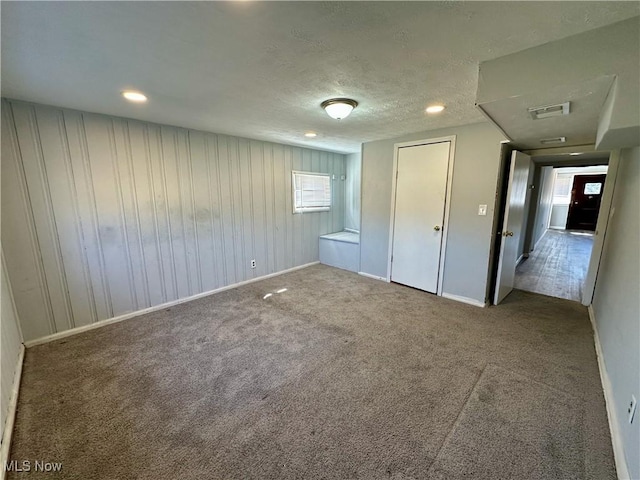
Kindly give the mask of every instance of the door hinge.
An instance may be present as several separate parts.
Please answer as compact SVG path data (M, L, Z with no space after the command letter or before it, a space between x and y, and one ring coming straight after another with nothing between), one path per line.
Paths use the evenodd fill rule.
M391 257L391 262L393 262L393 254Z
M398 178L399 170L396 170L396 181Z

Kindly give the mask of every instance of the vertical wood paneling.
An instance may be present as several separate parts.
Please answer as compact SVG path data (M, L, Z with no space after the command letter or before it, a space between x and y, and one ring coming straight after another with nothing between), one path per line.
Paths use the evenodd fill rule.
M274 236L275 250L275 264L274 271L280 271L289 267L286 261L287 253L287 245L286 216L286 190L289 185L285 181L284 149L282 145L275 144L272 146L273 152L272 173L273 195L271 199L274 218L274 228L272 232Z
M252 187L251 176L251 159L250 140L238 139L238 162L237 167L238 177L238 186L237 193L239 194L241 234L242 242L243 260L238 265L238 271L243 272L242 279L254 278L257 275L258 269L250 269L250 261L256 257L254 243L254 234L255 228L254 215L254 211L251 191Z
M128 125L126 121L113 119L113 131L115 147L115 176L120 204L120 211L122 220L124 241L127 247L125 250L130 282L133 287L133 298L134 302L133 309L138 310L150 306L148 275L141 238L141 232L135 188L135 178L133 174L131 144Z
M137 238L142 269L136 274L141 275L145 284L143 292L145 297L145 305L150 306L166 302L166 292L159 240L158 221L159 214L154 197L154 188L148 142L148 133L144 124L132 121L126 125L128 145L129 186L131 190L131 201L133 206L135 229L131 234Z
M89 166L97 216L98 235L104 260L103 273L108 289L111 317L136 310L135 291L132 284L131 265L129 259L129 246L127 242L119 184L117 180L117 166L113 128L113 123L110 118L92 114L83 114L89 161Z
M210 243L210 247L203 247L213 252L213 258L214 278L215 280L214 289L225 285L225 267L224 242L220 201L219 161L218 138L212 134L205 134L205 147L209 194L209 198L208 205L210 209L210 217L212 237ZM206 203L206 199L202 201Z
M0 297L1 301L0 310L0 320L1 324L0 335L0 362L2 366L0 370L0 425L4 433L4 430L13 389L14 377L20 353L20 349L22 342L22 336L19 325L17 313L13 299L12 292L6 272L4 254L0 254L1 258Z
M28 157L31 161L22 163L29 197L31 201L36 237L43 268L46 291L49 298L56 330L65 330L74 327L66 280L63 272L62 261L59 239L54 217L51 193L44 162L44 154L34 105L21 105L13 109L19 147L22 157Z
M212 198L209 161L205 136L202 132L189 132L189 141L191 162L192 194L192 204L194 229L197 234L196 241L198 256L200 289L204 291L215 289L217 284L215 266L215 248L212 243L215 237L213 229L213 210L216 206L212 202Z
M3 244L19 317L27 340L188 296L314 261L318 259L318 235L341 230L344 222L343 155L152 124L137 121L4 100L2 121L2 184ZM315 171L337 175L332 182L334 206L330 212L292 214L291 170ZM250 269L250 259L256 259L257 269Z
M70 155L71 167L74 173L75 188L73 193L77 200L78 212L82 243L80 254L84 256L88 271L89 282L88 286L91 294L91 302L93 310L93 318L99 320L113 317L108 286L105 276L104 259L98 231L97 211L95 200L95 193L92 187L91 173L89 163L88 150L82 115L78 112L65 111L63 114ZM33 338L28 336L25 331L25 338Z
M238 244L235 241L234 235L235 231L231 180L229 142L231 138L222 135L218 140L218 171L220 195L223 246L222 251L223 252L224 284L232 284L239 282L236 273L234 253Z
M2 102L1 183L2 247L6 253L7 270L12 272L11 280L17 308L24 317L32 320L22 328L25 338L33 338L51 333L56 331L48 294L45 287L44 273L38 248L31 203L26 186L11 107L6 101Z
M72 312L70 324L76 326L90 324L96 320L95 307L93 303L88 266L85 255L77 254L83 250L83 244L78 213L77 196L75 192L75 182L62 112L43 108L36 108L35 112L39 131L39 136L43 158L43 166L50 195L51 209L49 213L55 224L57 249L55 254L60 256L61 268L58 272L66 295L65 301ZM59 172L53 176L48 172ZM58 235L61 230L66 235Z

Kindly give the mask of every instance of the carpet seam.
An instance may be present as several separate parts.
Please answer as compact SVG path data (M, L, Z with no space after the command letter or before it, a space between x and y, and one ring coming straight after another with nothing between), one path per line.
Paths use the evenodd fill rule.
M490 362L486 362L478 376L476 380L470 389L464 400L458 413L449 431L438 449L434 458L426 473L428 478L433 468L442 450L449 440L457 426L459 422L463 412L469 401L473 393L476 389L478 384L483 376Z

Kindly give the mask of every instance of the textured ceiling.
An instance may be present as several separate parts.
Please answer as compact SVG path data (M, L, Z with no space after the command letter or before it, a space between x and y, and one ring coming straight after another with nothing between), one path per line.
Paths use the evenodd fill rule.
M478 63L638 15L638 2L438 2L2 2L2 96L216 132L343 152L359 151L361 142L393 137L413 132L483 121L483 117L475 106ZM351 116L339 122L331 119L318 107L324 99L346 95L361 103ZM150 101L144 105L127 104L118 93L128 87L146 92ZM443 102L448 107L440 116L426 116L424 109L430 102ZM319 133L315 140L302 137L308 129Z
M561 85L551 89L526 95L506 98L483 104L482 109L500 126L508 137L514 140L514 146L521 149L533 149L549 147L539 141L551 137L565 136L567 146L595 144L598 119L613 80L614 76L603 76L573 85ZM528 108L562 103L566 101L570 102L570 115L533 120L528 112Z

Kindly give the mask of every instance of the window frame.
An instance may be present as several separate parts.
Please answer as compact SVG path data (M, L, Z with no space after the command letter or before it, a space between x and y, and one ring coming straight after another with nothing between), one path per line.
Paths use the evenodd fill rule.
M292 198L292 208L293 214L300 214L318 212L326 212L331 211L333 204L333 195L332 174L321 172L315 172L292 170L291 180ZM318 206L306 207L302 206L298 207L296 203L296 175L302 175L319 177L328 179L329 194L328 198L329 204L328 206Z

